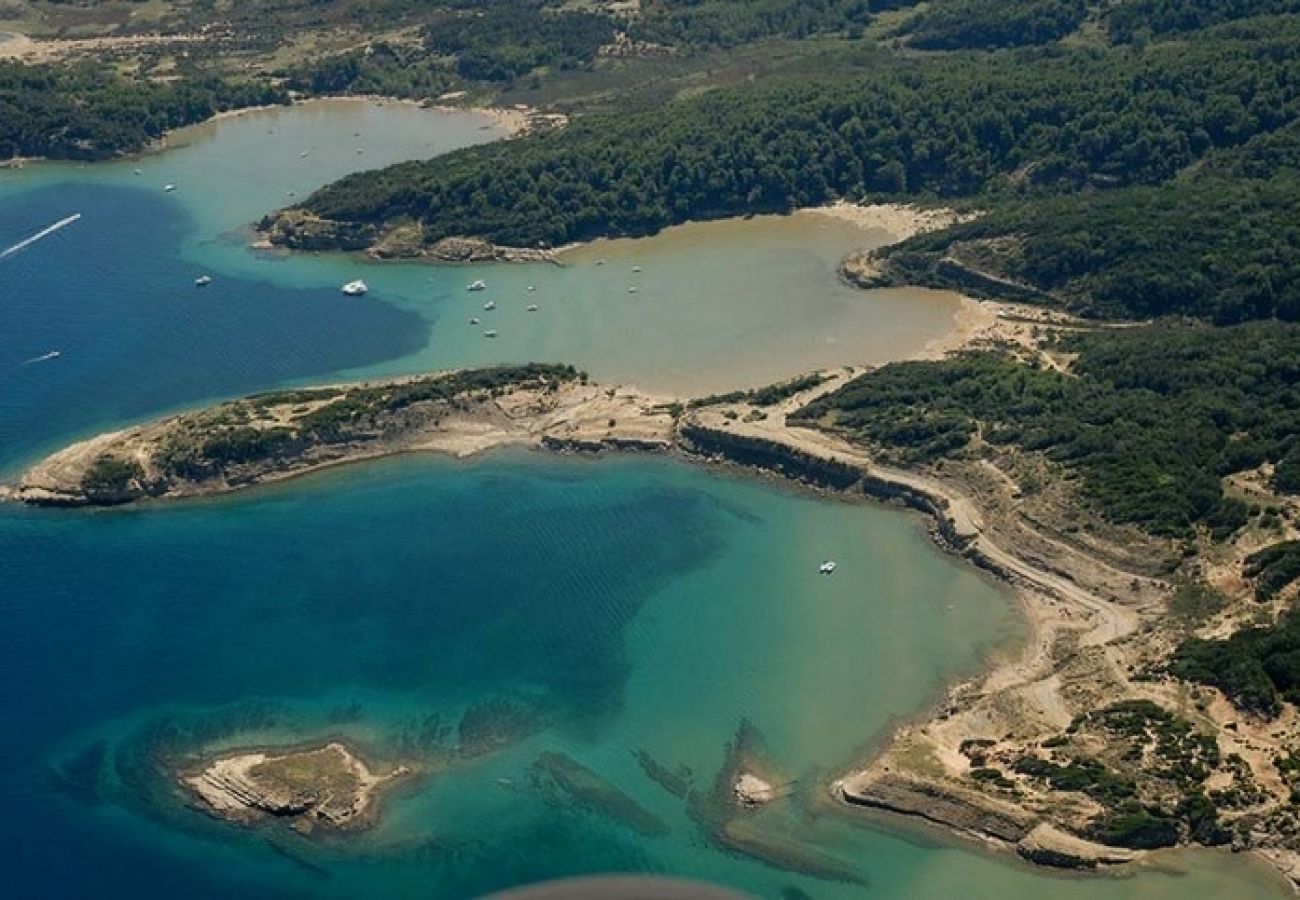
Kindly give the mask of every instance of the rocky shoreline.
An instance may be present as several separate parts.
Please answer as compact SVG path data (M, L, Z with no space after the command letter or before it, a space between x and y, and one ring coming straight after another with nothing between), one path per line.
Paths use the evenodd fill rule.
M1227 731L1188 706L1183 686L1133 677L1143 653L1160 645L1169 585L1122 564L1123 549L1073 543L1020 510L1013 485L992 480L975 466L938 472L884 465L868 451L813 423L787 422L786 415L859 373L842 370L772 406L759 408L747 400L699 405L591 383L569 367L504 367L253 397L93 439L53 455L4 490L7 498L37 505L109 505L143 499L221 493L351 461L415 450L465 456L505 445L560 452L640 451L676 452L693 461L756 470L836 496L878 500L925 513L937 543L1012 585L1031 625L1024 651L967 683L954 686L935 711L900 728L880 755L834 784L833 795L841 802L928 821L1043 865L1087 869L1124 865L1147 854L1092 839L1099 806L1086 795L1056 789L1023 772L1051 771L1056 746L1121 747L1125 737L1089 715L1122 701L1179 724L1193 714L1188 734L1209 733L1225 746L1224 761L1251 739L1242 728ZM288 430L290 452L217 465L209 456L190 457L177 476L177 448L208 447L209 427L228 437L229 429ZM104 494L86 490L86 476L105 456L137 464L124 492ZM359 421L318 444L302 443L310 418L330 420L330 409L361 409ZM1295 858L1283 839L1260 832L1237 848L1262 850L1284 872ZM1143 786L1148 776L1143 749L1129 773ZM1221 762L1214 777L1230 784L1236 763ZM1190 843L1183 835L1168 845Z
M279 751L267 750L242 751L214 758L195 771L180 773L177 781L196 798L202 809L215 817L238 824L253 824L266 819L289 820L296 831L309 833L318 826L337 831L361 829L374 823L378 796L384 788L414 773L409 765L396 765L380 776L354 749L340 741L331 741L321 746Z

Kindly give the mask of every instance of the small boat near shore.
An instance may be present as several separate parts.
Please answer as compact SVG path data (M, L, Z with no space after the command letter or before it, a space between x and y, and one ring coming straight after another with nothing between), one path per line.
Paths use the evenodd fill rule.
M536 312L539 310L539 306L536 304L530 304L527 308L527 312Z
M466 290L470 292L476 292L485 290L487 286L485 281L481 280L477 280L467 285Z
M203 287L209 285L213 280L211 276L205 274L197 277L194 282L196 287Z
M828 575L833 574L837 567L837 563L833 560L824 560L819 567L819 574L824 575Z
M343 294L350 296L361 296L366 294L369 289L367 284L362 280L359 279L343 285L340 289Z
M168 183L164 185L163 190L165 192L174 192L177 188L175 184Z
M484 337L489 339L497 337L498 333L496 330L486 330L484 333Z
M491 311L497 309L497 304L493 301L489 301L483 305L483 309L486 311Z
M469 320L469 324L473 325L477 325L481 323L480 318L476 317L471 317Z

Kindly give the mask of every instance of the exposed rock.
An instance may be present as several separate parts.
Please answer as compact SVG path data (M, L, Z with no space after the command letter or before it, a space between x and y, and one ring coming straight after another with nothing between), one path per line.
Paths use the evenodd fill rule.
M369 823L375 792L385 783L408 774L410 770L400 765L384 776L376 776L362 759L342 743L332 742L322 747L285 753L249 752L216 759L199 773L180 777L181 783L193 791L216 816L240 822L252 821L262 816L294 818L310 815L316 821L335 828L353 827Z
M1017 851L1023 858L1038 864L1062 868L1083 869L1092 869L1100 865L1113 865L1131 862L1138 855L1132 851L1105 846L1069 834L1046 823L1042 823L1037 826L1017 844Z
M746 807L756 807L771 802L775 797L775 789L770 783L747 771L741 771L733 786L733 794L737 803Z
M839 269L840 276L854 286L865 289L881 288L896 284L896 280L890 275L886 267L875 255L874 251L864 250L852 253L841 262Z
M1038 822L1037 817L1023 809L954 786L916 780L892 773L882 773L846 781L841 787L842 795L851 803L919 817L974 836L991 838L1014 844L1026 837Z
M446 237L434 243L427 248L426 253L430 258L446 262L489 262L493 261L516 262L556 262L553 251L546 249L521 248L500 246L479 238L461 237Z
M264 240L273 245L296 250L315 251L358 251L370 248L379 237L378 229L372 224L353 222L342 222L318 217L300 209L287 209L264 219L258 224Z

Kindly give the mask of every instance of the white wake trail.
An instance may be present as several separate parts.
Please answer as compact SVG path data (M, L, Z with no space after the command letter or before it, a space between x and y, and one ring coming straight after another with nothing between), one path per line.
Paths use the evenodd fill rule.
M3 259L22 250L61 229L81 219L81 214L77 213L58 221L37 233L23 240L0 252L0 259Z

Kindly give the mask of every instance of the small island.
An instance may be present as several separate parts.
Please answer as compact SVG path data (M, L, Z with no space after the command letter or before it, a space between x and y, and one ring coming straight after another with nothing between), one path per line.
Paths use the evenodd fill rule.
M279 752L264 750L238 752L214 759L199 771L180 774L179 782L195 795L204 810L221 819L240 824L252 824L270 818L289 819L296 831L310 833L317 825L336 830L360 829L374 823L377 797L387 787L414 772L408 765L398 765L379 775L355 750L336 740L322 746Z

